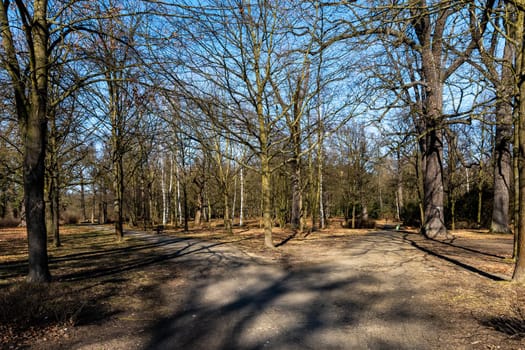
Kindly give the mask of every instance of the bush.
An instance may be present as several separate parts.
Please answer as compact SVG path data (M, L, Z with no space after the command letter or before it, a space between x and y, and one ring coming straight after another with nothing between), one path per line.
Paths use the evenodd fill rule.
M80 220L79 216L77 214L71 213L65 213L63 216L64 225L65 224L78 224Z
M370 219L366 220L360 219L362 218L357 218L355 221L355 227L356 229L369 228L375 228L376 226L376 221ZM347 220L346 220L341 223L342 227L347 228L352 228L352 220L351 219Z
M455 205L455 215L456 229L463 228L479 228L477 221L478 199L478 190L474 189L458 198ZM485 186L482 191L482 197L481 220L480 225L483 227L488 228L490 224L492 216L492 208L493 190ZM451 224L451 209L448 205L445 209L445 217L447 221L446 223L449 228Z
M0 219L0 227L17 227L20 223L20 219L10 218L2 218L4 219Z
M417 227L421 227L421 217L419 204L416 202L408 202L403 208L400 214L401 215L401 219L404 225L408 226Z

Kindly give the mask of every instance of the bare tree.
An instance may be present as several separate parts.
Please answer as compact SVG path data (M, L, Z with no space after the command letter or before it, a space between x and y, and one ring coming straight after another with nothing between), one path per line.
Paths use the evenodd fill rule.
M49 59L50 49L48 13L48 3L44 0L35 0L30 5L18 0L12 7L9 1L0 1L0 24L3 50L2 65L10 77L16 105L16 110L21 134L24 141L24 199L27 222L27 229L29 249L29 267L28 282L48 282L51 277L48 266L47 245L47 235L45 223L45 200L44 196L45 156L45 150L47 127L48 89L50 63ZM21 53L20 48L17 44L17 40L23 40L23 49L27 50L29 54L24 57L20 57ZM29 72L29 77L25 76L25 72ZM16 29L23 28L23 32Z

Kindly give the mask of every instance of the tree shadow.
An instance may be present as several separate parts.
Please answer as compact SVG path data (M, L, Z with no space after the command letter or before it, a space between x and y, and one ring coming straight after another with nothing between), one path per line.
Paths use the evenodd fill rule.
M425 241L418 242L416 239L417 235L412 233L404 232L401 238L415 248L439 259L446 261L464 269L494 281L505 281L508 279L483 270L475 266L466 263L456 258L452 258L450 252L459 257L467 257L466 253L470 253L475 254L499 258L500 260L505 258L496 255L488 254L472 249L457 246L453 244L432 239L425 239L433 244L429 245L425 245L421 243ZM450 247L454 251L444 251L439 249L445 246Z
M284 245L297 236L297 231L296 231L291 234L287 236L287 237L277 244L276 243L275 247L280 247Z
M289 349L357 348L390 349L416 348L429 350L428 335L421 329L431 329L437 326L447 327L412 296L418 292L411 286L401 284L394 288L378 288L386 282L374 274L348 270L335 265L322 265L294 267L287 269L252 262L231 267L227 261L224 270L218 271L211 268L206 276L187 291L181 306L170 315L152 323L147 330L152 336L144 349L260 349L266 348ZM366 324L381 324L381 329Z
M232 242L216 242L204 243L188 238L177 238L164 237L160 239L135 242L128 246L115 248L100 248L86 252L74 253L49 258L49 265L53 275L53 280L62 282L86 280L108 276L138 269L187 255L201 252ZM27 259L0 264L0 279L23 278L27 273ZM174 250L170 248L175 245L179 246Z
M525 339L525 320L521 317L488 317L480 320L480 324L487 327L491 328L512 338L513 339L519 339L517 340Z

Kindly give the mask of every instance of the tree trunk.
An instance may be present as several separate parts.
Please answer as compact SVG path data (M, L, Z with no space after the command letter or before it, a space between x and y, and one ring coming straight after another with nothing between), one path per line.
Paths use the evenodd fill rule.
M166 182L166 165L164 159L161 159L161 184L162 206L162 225L167 225L168 207L167 193Z
M86 204L85 197L85 188L83 172L82 170L80 173L80 202L82 217L82 222L86 222L87 220Z
M91 224L94 224L95 222L95 217L96 199L96 188L95 183L93 180L92 189L92 196L91 215L91 221L90 219Z
M514 131L518 136L518 154L514 155L518 157L518 184L519 188L518 211L518 227L514 229L517 233L515 251L516 264L512 279L517 282L521 283L525 283L525 79L520 79L518 83L519 92L517 100L518 112L517 122L515 125L518 129ZM523 37L525 22L525 1L522 1L518 13L518 19L516 25L519 35L516 36L521 39L518 58L516 63L518 76L521 77L525 72L525 41Z
M452 199L450 203L451 207L451 229L454 230L455 230L455 210L456 200L454 199Z
M302 193L301 174L300 163L297 158L291 162L292 174L291 180L292 184L292 203L291 220L292 228L300 232L301 225L302 203Z
M122 157L117 151L116 159L114 165L114 186L115 196L114 200L115 228L115 234L118 241L122 241L123 237L123 191L124 193L123 184L123 164Z
M183 221L182 207L181 202L181 196L180 173L178 165L176 167L176 180L177 194L176 198L177 204L176 206L178 214L178 226L181 226Z
M354 202L352 205L352 213L351 224L351 228L354 229L356 228L356 205Z
M225 190L223 193L224 207L224 213L223 217L225 232L228 234L232 234L232 221L230 217L230 216L229 196L228 191ZM223 184L224 188L226 188L227 184Z
M203 187L202 189L198 183L198 187L197 192L198 190L195 206L195 212L194 223L196 226L201 224L202 213L203 205Z
M518 230L517 241L516 263L513 276L513 280L521 283L525 283L525 201L525 151L525 81L520 81L520 97L519 106L520 110L519 127L519 188L519 193L520 197ZM522 60L525 56L525 52L522 52ZM525 60L521 62L525 65Z
M424 199L423 203L424 211L424 224L422 230L423 234L430 238L443 238L447 236L447 230L445 226L443 205L444 201L444 195L442 171L442 147L441 132L433 128L429 128L427 133L424 137L426 142L426 149L422 152L423 156L423 189Z
M272 235L272 211L271 202L270 169L268 157L266 154L261 154L261 186L262 196L263 218L263 228L264 232L265 246L269 248L274 248L273 240Z
M507 38L504 50L503 64L500 83L498 86L498 99L496 105L496 122L494 176L494 194L492 216L490 231L494 233L511 233L509 222L510 192L512 164L512 159L510 149L510 145L512 137L512 95L513 69L512 64L514 53L513 43Z
M56 136L57 130L54 114L49 113L50 126L48 140L48 152L47 156L48 160L48 169L47 188L49 212L48 218L49 222L47 226L48 233L50 233L53 238L54 247L61 247L59 228L59 201L60 197L59 178L60 171L58 161L58 153Z
M58 173L51 178L50 191L50 206L51 228L51 233L53 237L54 247L60 247L61 243L59 229L60 203L60 193L59 184Z
M364 222L368 221L368 209L366 204L363 204L362 211L362 219Z
M316 198L318 202L319 214L319 225L320 229L325 229L325 211L323 199L324 192L323 189L323 172L324 154L323 150L324 136L324 132L323 115L322 106L319 105L317 109L318 115L317 114L318 122L318 140L317 159L318 163L317 168L317 180L318 182ZM315 220L312 218L313 224L315 224ZM311 214L314 216L316 214Z
M183 202L183 206L184 216L183 214L184 220L184 231L189 231L189 212L187 194L187 186L185 182L183 182L182 187L182 191L183 199L182 197Z
M398 151L397 154L397 185L396 198L397 220L400 221L401 219L401 214L403 211L404 206L403 185L403 174L401 162L401 157Z
M442 159L443 151L443 85L446 80L461 64L463 58L458 59L445 69L447 53L444 37L445 30L449 16L454 13L453 9L447 6L438 8L434 14L425 1L417 1L417 6L413 6L410 10L412 14L412 24L420 45L421 61L421 78L425 82L424 93L421 98L421 109L418 113L418 118L416 122L422 159L423 195L424 219L421 232L429 238L445 238L447 234L444 217L444 195Z
M31 29L34 48L34 71L30 73L34 85L31 93L30 108L22 129L25 142L24 149L24 197L27 225L28 243L29 273L27 278L29 282L48 282L51 278L48 265L47 244L47 235L45 221L45 200L44 196L45 180L45 163L47 119L48 77L49 62L48 57L48 44L47 1L34 1L34 16Z
M242 227L243 225L243 213L244 207L243 209L244 203L244 178L243 169L241 166L240 173L240 200L239 219L239 227Z
M197 196L197 201L195 205L196 205L195 211L194 224L196 226L200 225L202 216L202 203L200 199L200 196Z
M235 176L234 180L233 193L233 197L231 214L231 218L232 226L235 220L235 214L237 191L236 192L237 182L237 177Z
M483 196L483 182L479 180L478 185L478 192L477 211L477 224L479 228L481 225L482 212ZM482 162L480 162L480 178L482 175Z
M48 266L47 245L47 236L45 220L44 182L45 172L44 167L46 123L45 108L39 108L37 104L33 104L35 110L31 113L24 131L25 135L24 170L24 198L28 241L29 273L27 278L29 282L48 282L51 278Z

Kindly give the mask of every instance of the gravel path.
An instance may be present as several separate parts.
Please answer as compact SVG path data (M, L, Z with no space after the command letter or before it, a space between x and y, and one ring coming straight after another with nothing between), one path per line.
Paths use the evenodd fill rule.
M405 349L421 349L448 348L440 340L447 328L444 321L434 315L434 310L427 307L427 296L432 295L432 274L436 269L424 253L412 247L398 235L384 233L362 237L349 243L347 247L333 247L328 250L312 250L308 256L298 257L294 250L305 248L282 248L293 261L286 263L271 262L242 252L227 245L216 245L194 241L180 242L188 247L186 254L178 259L194 270L182 309L150 326L151 337L145 349ZM173 244L164 249L181 249Z

